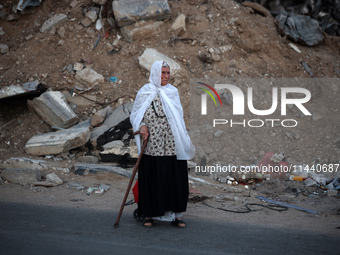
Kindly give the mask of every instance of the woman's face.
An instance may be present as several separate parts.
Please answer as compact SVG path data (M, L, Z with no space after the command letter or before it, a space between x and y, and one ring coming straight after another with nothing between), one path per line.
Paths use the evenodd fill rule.
M168 67L162 67L161 80L161 85L163 86L168 84L170 77L170 68Z

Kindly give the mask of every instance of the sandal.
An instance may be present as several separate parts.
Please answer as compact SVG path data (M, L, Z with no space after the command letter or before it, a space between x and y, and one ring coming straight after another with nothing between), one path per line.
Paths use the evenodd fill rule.
M153 219L149 218L147 219L145 219L143 223L143 226L149 228L153 227Z
M171 222L171 224L174 226L181 228L185 228L186 226L186 224L183 220L179 219L174 219L176 220Z

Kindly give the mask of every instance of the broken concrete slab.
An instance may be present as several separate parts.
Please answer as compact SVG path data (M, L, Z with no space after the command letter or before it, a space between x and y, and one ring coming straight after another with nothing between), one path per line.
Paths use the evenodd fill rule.
M101 159L101 161L106 162L114 162L122 164L135 164L138 158L138 154L137 147L135 146L125 146L125 144L120 140L116 140L102 146L104 150L99 153L99 155Z
M52 126L63 128L67 128L72 126L78 123L79 119L68 104L65 97L61 92L57 91L49 91L44 93L39 97L27 102L36 112L44 121Z
M24 169L37 170L41 171L44 170L48 170L49 168L46 161L44 160L39 160L22 157L12 157L12 158L5 160L2 165L2 168L7 169Z
M82 128L75 128L67 129L51 133L48 133L40 135L35 135L26 143L25 148L26 153L33 155L54 155L63 153L67 152L71 149L75 148L80 147L86 144L90 137L90 130L86 126Z
M92 117L91 124L92 126L96 126L104 122L104 121L108 116L112 114L112 108L109 106L105 107L107 108L102 109L95 113Z
M155 32L157 32L164 23L165 22L159 21L155 22L153 21L144 22L146 21L140 21L132 25L126 26L121 29L121 32L125 39L129 42L137 41L138 40L150 38Z
M90 68L84 68L84 69L77 71L75 78L81 82L85 84L93 86L98 84L104 82L104 76L98 73Z
M151 48L147 48L139 58L138 56L139 64L140 66L150 72L151 68L153 63L160 60L164 60L167 61L170 66L171 72L172 76L173 75L180 70L181 70L181 68L179 64L170 58L163 54L159 52L155 49Z
M38 96L47 90L47 86L39 81L35 81L31 82L27 82L20 85L11 85L7 87L5 87L0 90L0 100L5 99L12 98L25 97Z
M69 92L65 91L63 92L62 92L65 97L67 101L68 102L74 104L78 106L90 106L94 104L95 101L96 103L97 97L94 95L92 95L72 96Z
M75 164L74 167L74 173L78 175L85 175L89 174L102 172L115 173L122 175L122 176L131 177L131 172L126 170L123 168L115 166L111 166L95 164Z
M170 18L170 8L167 0L126 0L122 1L113 1L112 4L115 19L119 27L123 27L134 23L140 20L164 20Z
M129 118L133 106L133 102L132 102L122 105L114 110L111 115L107 117L102 125L94 129L91 133L91 144L96 148L98 148L109 142L120 139L122 137L132 128Z
M40 30L41 33L43 33L51 29L59 24L64 21L67 20L67 15L63 14L57 14L55 15L46 21L45 21Z
M1 177L6 180L12 183L20 184L23 183L31 183L36 182L41 180L41 174L39 170L25 169L4 169L1 173Z

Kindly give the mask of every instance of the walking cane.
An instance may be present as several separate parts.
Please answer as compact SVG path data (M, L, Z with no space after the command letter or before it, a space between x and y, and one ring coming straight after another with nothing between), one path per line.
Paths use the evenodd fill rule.
M145 149L148 140L146 140L143 145L142 149L135 166L132 173L128 186L127 190L126 191L125 196L121 205L121 207L117 218L114 227L117 228L119 227L120 216L121 217L125 204L131 188L133 181L138 169L140 161ZM140 133L140 131L137 131L133 134L136 135Z

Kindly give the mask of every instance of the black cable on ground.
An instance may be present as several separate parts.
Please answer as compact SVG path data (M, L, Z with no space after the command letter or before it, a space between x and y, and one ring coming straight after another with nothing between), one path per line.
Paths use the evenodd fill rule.
M248 213L252 211L259 211L263 209L259 209L255 210L250 208L249 206L258 206L266 208L272 210L281 212L282 211L287 211L288 209L288 208L283 206L274 204L266 205L259 204L255 203L248 203L244 205L245 209L239 210L238 211L230 210L224 208L216 207L210 205L204 202L201 202L205 205L212 208L221 210L229 212L238 213Z

